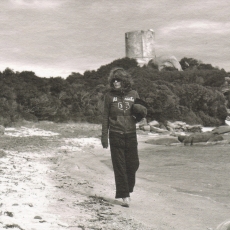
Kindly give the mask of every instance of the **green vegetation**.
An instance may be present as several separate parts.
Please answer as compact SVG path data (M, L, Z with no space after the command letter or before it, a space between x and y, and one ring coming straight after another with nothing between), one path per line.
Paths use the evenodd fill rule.
M225 78L229 75L225 70L212 67L210 64L204 64L192 58L183 58L180 62L184 71L180 72L172 68L168 67L162 71L158 71L154 66L149 66L139 67L135 59L124 58L116 60L109 64L101 67L97 70L90 71L86 71L82 74L74 72L65 79L60 77L40 78L30 71L16 72L8 68L0 73L0 125L9 126L16 122L21 120L38 121L45 120L57 122L65 122L69 121L78 122L83 122L100 123L102 118L103 106L103 100L104 94L109 90L107 79L109 73L112 67L122 67L130 72L134 79L134 87L138 92L141 98L147 102L148 106L148 120L157 120L163 123L168 120L173 121L180 120L192 124L201 124L205 126L217 126L223 124L227 115L227 111L225 105L225 97L221 92L221 88L225 82Z

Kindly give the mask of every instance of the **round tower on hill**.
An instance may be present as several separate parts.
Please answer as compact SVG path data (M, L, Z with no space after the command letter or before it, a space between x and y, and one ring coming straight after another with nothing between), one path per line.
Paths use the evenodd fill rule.
M135 58L141 66L142 65L147 64L151 59L155 58L155 35L154 30L150 29L146 31L141 30L139 31L133 31L125 33L126 56L127 57L131 58Z

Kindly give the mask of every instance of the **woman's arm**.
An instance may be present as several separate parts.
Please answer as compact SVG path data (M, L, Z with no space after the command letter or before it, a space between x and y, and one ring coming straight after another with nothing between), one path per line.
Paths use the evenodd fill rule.
M136 98L140 99L138 98L140 98L138 92L136 90Z
M101 141L103 148L108 148L108 136L109 120L109 96L107 94L105 95L104 104L103 118L102 123L102 132Z

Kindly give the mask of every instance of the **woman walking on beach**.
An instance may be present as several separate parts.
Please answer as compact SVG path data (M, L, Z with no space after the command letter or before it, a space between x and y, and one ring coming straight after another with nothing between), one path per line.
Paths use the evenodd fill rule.
M104 109L102 127L102 135L101 140L103 148L108 148L108 136L109 138L110 148L113 167L115 177L116 191L115 198L123 198L123 206L129 207L130 199L130 193L133 192L135 181L135 175L139 166L139 162L137 146L136 122L147 115L147 109L143 106L139 104L135 104L137 100L140 100L138 93L134 90L132 90L132 86L133 82L131 76L122 68L115 68L111 70L109 77L110 91L105 95L104 104Z

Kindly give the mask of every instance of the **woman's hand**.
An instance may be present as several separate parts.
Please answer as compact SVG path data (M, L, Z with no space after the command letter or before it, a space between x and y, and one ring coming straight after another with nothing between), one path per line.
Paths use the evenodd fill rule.
M101 140L101 141L103 148L108 148L108 137L103 137L102 135Z

